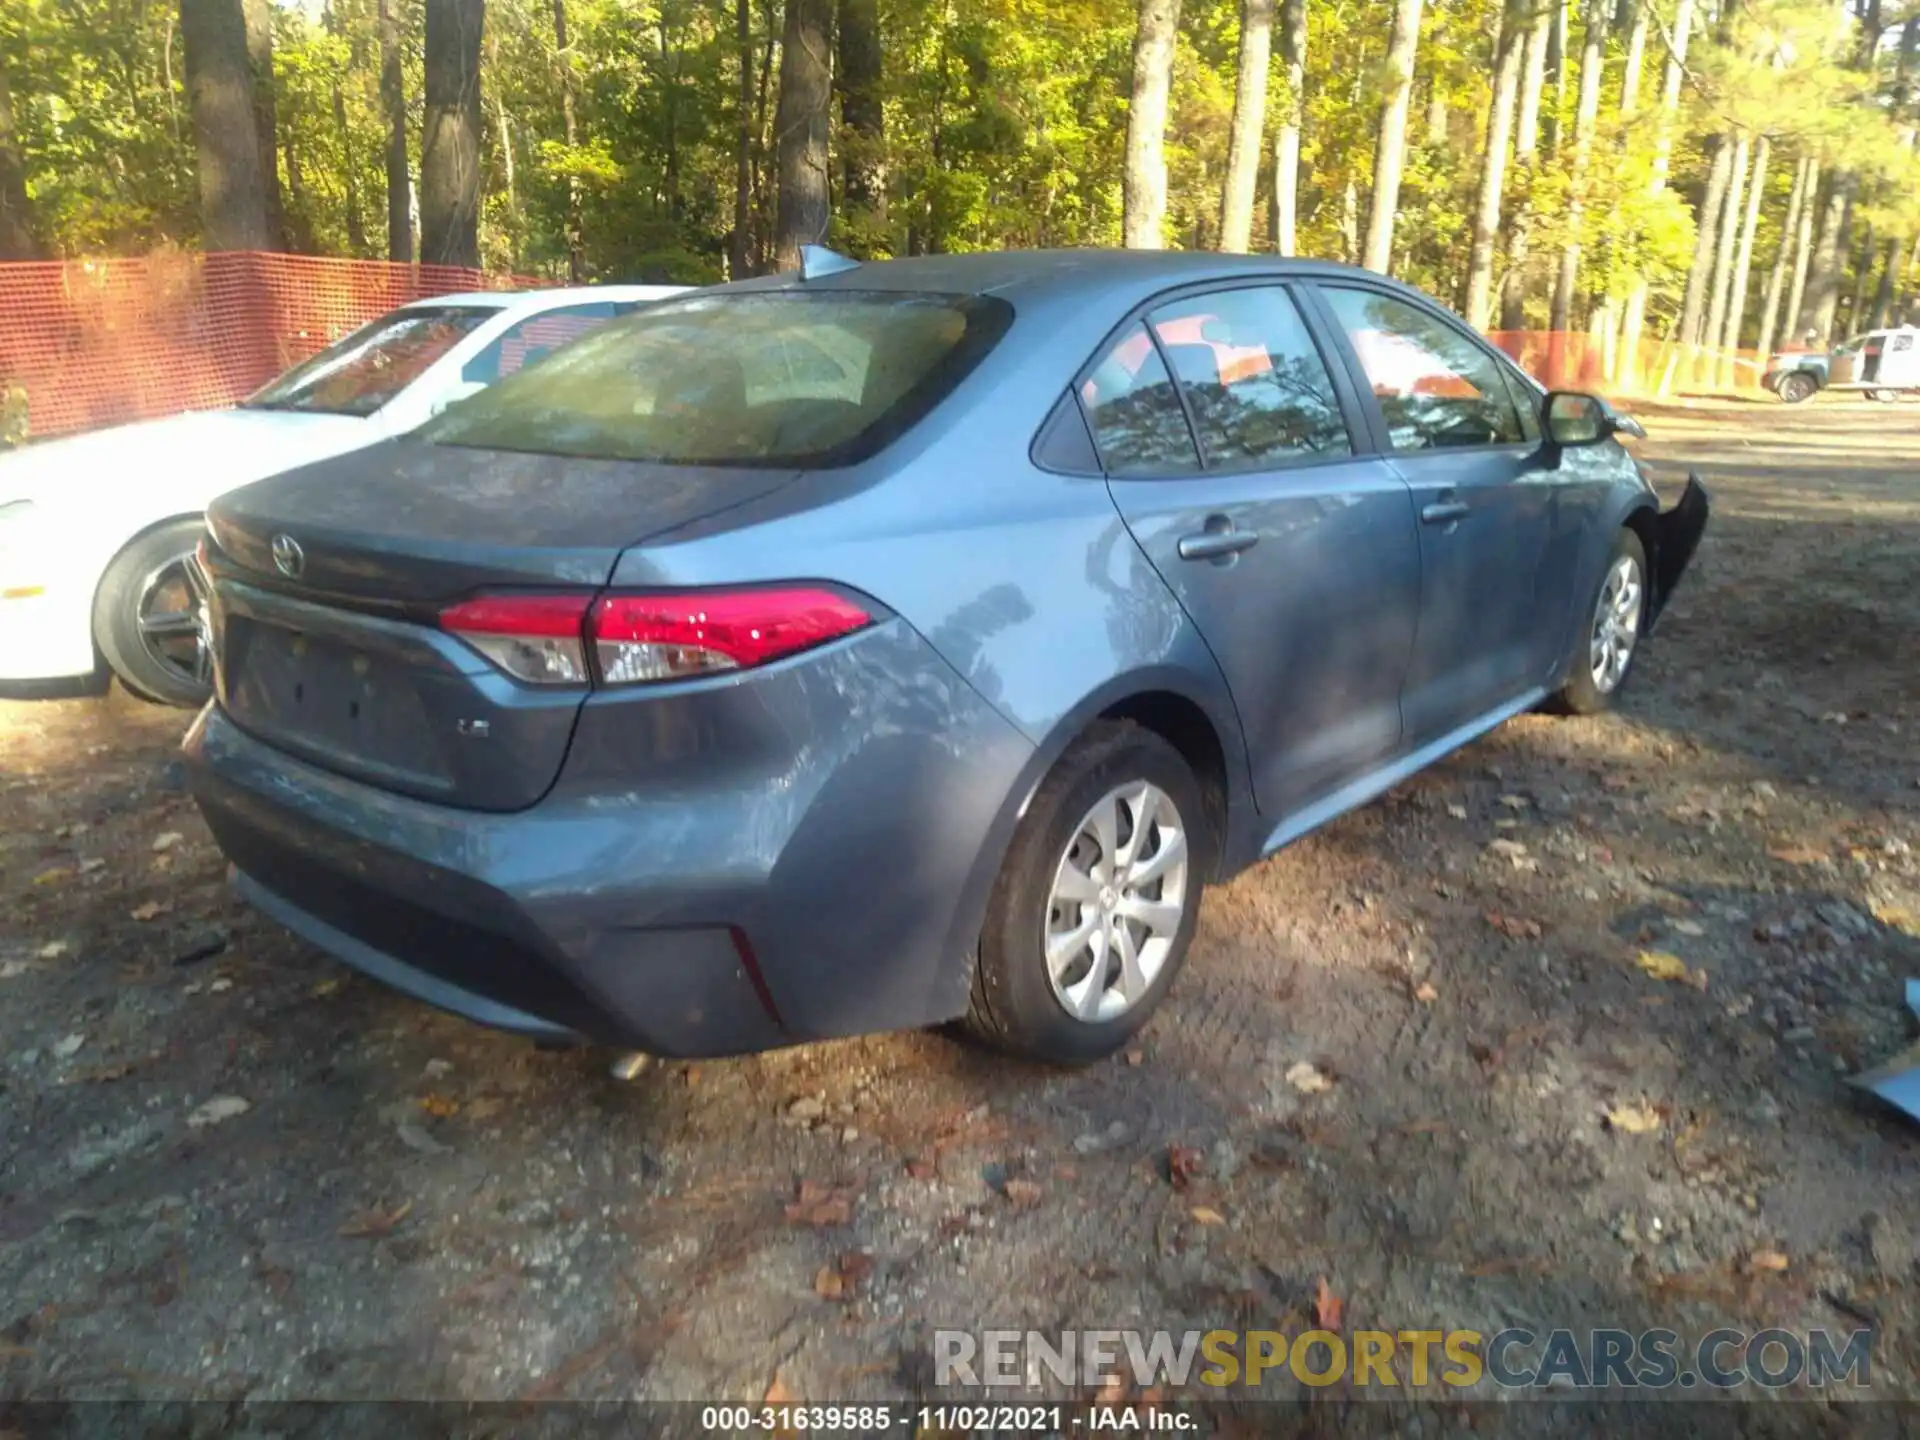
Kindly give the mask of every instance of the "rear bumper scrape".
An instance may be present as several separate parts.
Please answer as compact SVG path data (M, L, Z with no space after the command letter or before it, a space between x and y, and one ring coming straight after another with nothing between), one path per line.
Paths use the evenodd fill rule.
M1660 513L1655 520L1654 584L1647 624L1650 633L1694 555L1707 524L1711 508L1710 496L1696 473L1690 472L1686 486L1678 502L1670 509Z

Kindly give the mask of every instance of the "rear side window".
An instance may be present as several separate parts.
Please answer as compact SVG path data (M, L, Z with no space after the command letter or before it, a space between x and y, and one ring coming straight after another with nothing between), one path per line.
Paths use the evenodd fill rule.
M851 463L876 452L929 412L987 353L1011 324L1012 308L997 298L922 293L786 290L708 295L666 302L604 326L555 355L454 406L416 433L433 443L559 455L693 465L824 466Z
M1385 419L1392 448L1397 451L1517 444L1525 440L1521 417L1494 356L1457 328L1422 308L1376 291L1327 286L1322 291L1352 343Z
M1200 468L1199 456L1173 381L1144 325L1135 323L1111 345L1078 389L1104 468L1112 475L1163 475L1192 473Z
M607 301L550 310L515 323L463 366L462 381L489 385L511 375L632 308Z
M1329 373L1290 296L1279 287L1256 287L1182 299L1156 312L1149 318L1187 399L1207 467L1217 469L1351 454L1351 444Z

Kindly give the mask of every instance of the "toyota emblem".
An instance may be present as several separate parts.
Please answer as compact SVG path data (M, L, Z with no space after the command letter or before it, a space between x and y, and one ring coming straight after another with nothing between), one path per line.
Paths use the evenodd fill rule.
M275 566L282 575L290 579L298 579L304 570L305 558L303 548L289 535L282 533L274 536L271 542L271 553Z

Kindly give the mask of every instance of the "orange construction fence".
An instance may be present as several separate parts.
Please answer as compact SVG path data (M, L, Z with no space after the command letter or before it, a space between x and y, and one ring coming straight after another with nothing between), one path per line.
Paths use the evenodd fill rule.
M237 402L280 372L358 326L410 300L464 290L518 288L539 283L464 268L247 252L171 253L136 258L0 264L0 396L13 386L24 390L29 408L28 434L46 436Z

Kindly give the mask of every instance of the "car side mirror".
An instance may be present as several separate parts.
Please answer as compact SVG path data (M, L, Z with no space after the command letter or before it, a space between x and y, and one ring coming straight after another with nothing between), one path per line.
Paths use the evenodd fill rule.
M1617 434L1623 434L1636 438L1645 438L1644 428L1630 416L1617 412L1601 397L1581 392L1553 391L1546 398L1543 427L1548 445L1556 452L1563 449L1591 445Z

